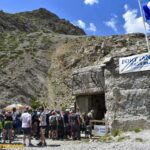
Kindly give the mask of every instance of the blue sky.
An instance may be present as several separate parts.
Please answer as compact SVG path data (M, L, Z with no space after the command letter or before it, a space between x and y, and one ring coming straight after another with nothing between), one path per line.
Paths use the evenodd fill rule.
M25 11L29 11L40 8L45 8L59 16L61 18L63 18L80 27L83 28L88 35L96 35L101 36L106 35L123 34L137 32L144 32L144 30L138 4L138 0L0 0L0 9L6 12L13 13ZM148 23L146 23L147 30L148 32L150 31L150 27ZM147 3L149 1L147 0L143 0L143 3Z

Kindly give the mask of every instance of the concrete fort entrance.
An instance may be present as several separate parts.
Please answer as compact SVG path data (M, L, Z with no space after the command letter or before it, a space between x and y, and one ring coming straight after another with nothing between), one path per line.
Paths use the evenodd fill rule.
M104 119L104 116L106 112L105 102L105 98L104 94L100 94L96 95L91 95L90 98L90 106L92 110L93 108L94 112L94 118L98 120L100 120Z
M76 96L76 104L82 114L84 112L87 113L91 110L94 110L94 119L100 120L104 119L104 116L106 112L105 102L104 85L104 74L103 69L99 66L91 66L93 67L88 67L82 68L73 72L73 81L72 85L73 89L73 95Z
M84 112L88 112L93 108L95 112L94 119L99 120L103 119L105 113L106 113L105 118L105 123L106 127L112 130L133 130L136 128L146 129L150 129L150 79L150 71L148 70L146 71L134 72L123 74L119 74L119 55L118 54L114 57L109 57L104 58L100 65L95 66L91 66L75 70L72 75L72 94L76 97L76 101L81 113ZM127 53L121 55L124 57L127 56Z
M105 119L104 118L104 116L106 112L105 101L105 95L103 94L96 94L92 95L88 95L78 96L76 98L76 102L77 106L79 109L81 113L86 112L86 113L90 111L90 110L94 110L94 119L99 120Z

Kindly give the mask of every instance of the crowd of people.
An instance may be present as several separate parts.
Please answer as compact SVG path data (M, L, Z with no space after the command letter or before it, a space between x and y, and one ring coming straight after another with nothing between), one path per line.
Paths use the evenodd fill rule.
M46 108L42 107L32 111L27 106L23 112L18 111L14 108L10 111L2 111L0 114L0 137L1 143L5 143L7 142L12 143L15 138L17 138L18 134L23 134L23 143L26 147L27 143L28 143L28 146L33 146L31 141L33 140L30 140L34 138L40 141L37 144L37 146L46 146L46 140L47 138L55 140L61 140L65 139L80 140L81 138L81 133L85 133L85 137L89 137L91 135L91 131L90 120L93 119L93 110L91 110L88 114L84 113L80 114L79 110L75 111L74 109L66 109L64 112L55 110L50 110ZM27 141L28 138L28 142Z

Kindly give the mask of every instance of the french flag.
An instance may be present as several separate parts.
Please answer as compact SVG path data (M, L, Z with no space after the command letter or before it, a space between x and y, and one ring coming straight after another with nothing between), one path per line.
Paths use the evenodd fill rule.
M143 5L143 8L145 15L146 20L150 20L150 2L148 2L148 3Z

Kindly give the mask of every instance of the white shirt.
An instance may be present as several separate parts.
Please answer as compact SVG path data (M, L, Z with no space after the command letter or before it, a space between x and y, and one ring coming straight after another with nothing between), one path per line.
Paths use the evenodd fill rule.
M29 128L30 126L31 118L31 114L27 113L29 112L24 112L26 113L23 113L21 117L22 123L22 128Z

